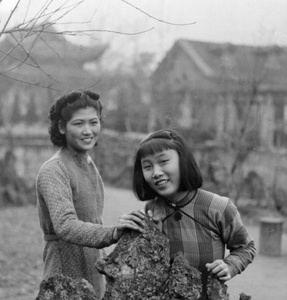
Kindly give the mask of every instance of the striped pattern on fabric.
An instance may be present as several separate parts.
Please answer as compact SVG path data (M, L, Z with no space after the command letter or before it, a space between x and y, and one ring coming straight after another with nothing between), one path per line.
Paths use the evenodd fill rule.
M242 272L253 259L256 252L253 239L249 235L243 225L239 214L236 207L229 199L204 190L200 189L192 202L181 208L182 213L182 219L177 221L172 214L160 226L162 230L168 237L170 241L171 253L171 257L174 257L177 252L181 251L193 267L199 269L205 277L207 273L205 264L210 263L217 259L224 259L230 266L232 276ZM162 220L173 212L173 208L167 205L163 197L150 201L145 209L152 210L155 218ZM230 250L230 254L225 258L225 246ZM193 218L199 222L194 221Z

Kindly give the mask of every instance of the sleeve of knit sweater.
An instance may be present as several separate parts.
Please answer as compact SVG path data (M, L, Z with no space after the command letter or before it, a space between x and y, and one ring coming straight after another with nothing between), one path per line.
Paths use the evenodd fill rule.
M72 199L72 192L68 175L68 173L63 163L55 161L42 167L37 178L37 190L41 197L44 200L47 207L49 216L44 216L44 218L50 218L52 223L54 232L57 236L59 238L67 242L82 246L100 248L107 247L114 243L113 238L113 231L115 227L105 227L100 224L96 224L82 221L77 218Z
M224 258L224 260L229 266L231 272L231 276L233 277L238 274L245 270L245 269L253 260L256 254L256 250L254 240L250 236L243 224L241 220L240 215L233 203L229 199L229 202L225 211L225 215L223 218L224 227L223 230L223 239L227 246L227 249L229 249L229 255Z

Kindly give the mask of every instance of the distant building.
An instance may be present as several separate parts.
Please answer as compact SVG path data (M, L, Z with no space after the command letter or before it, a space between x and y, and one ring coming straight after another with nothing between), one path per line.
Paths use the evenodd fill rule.
M61 33L51 27L47 30L43 29L41 33L30 31L14 33L14 35L7 35L0 42L0 115L1 125L14 124L18 122L26 122L31 123L39 121L46 122L48 111L54 98L68 91L80 88L93 88L99 82L99 78L93 73L88 71L88 64L98 62L107 49L107 45L99 45L92 47L85 47L68 42Z
M218 142L223 142L227 136L232 136L238 129L241 124L247 124L246 141L256 146L262 146L267 149L287 147L287 49L275 46L269 47L256 47L226 44L220 44L188 40L178 40L164 58L152 76L152 86L153 104L155 108L154 121L157 127L174 126L189 131L205 140L214 140Z

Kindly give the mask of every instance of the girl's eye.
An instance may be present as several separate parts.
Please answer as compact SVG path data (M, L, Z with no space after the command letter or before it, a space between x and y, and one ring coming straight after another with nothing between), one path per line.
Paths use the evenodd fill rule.
M78 126L78 127L82 125L82 123L81 122L78 122L74 123L74 126Z
M169 161L167 160L161 160L160 163L162 164L164 164Z
M95 126L100 122L96 121L93 121L90 123L94 126Z
M147 166L143 166L143 167L144 170L148 170L152 167L149 165L145 165Z

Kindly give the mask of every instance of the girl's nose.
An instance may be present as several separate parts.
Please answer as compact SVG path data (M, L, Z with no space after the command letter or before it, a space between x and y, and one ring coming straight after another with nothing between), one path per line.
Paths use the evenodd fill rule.
M163 174L163 173L160 167L158 166L154 166L153 175L152 176L153 178L157 178Z

